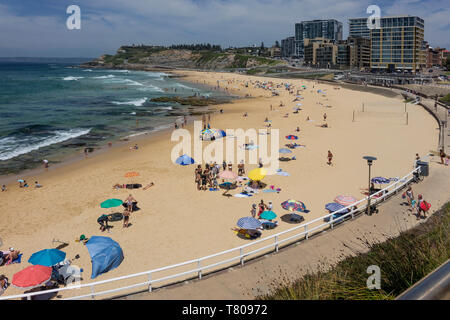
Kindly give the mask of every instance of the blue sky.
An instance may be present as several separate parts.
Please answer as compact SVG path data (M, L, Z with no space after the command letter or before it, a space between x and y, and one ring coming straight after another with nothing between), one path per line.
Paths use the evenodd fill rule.
M334 18L344 23L344 38L348 33L348 18L368 16L365 9L372 4L380 6L382 16L405 14L418 15L425 20L425 38L433 46L450 47L450 0L444 0L316 0L127 0L0 0L0 57L15 56L68 57L95 57L105 53L114 53L120 45L139 43L149 44L198 43L208 42L225 46L259 45L263 40L266 46L294 34L294 23L304 20ZM73 4L79 5L81 9L81 30L70 30L66 29L67 7Z

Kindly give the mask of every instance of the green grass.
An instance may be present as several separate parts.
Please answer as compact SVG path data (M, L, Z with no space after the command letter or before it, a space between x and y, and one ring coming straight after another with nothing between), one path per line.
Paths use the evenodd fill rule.
M443 102L450 103L450 94L447 94L447 95L439 99L439 100Z
M287 281L287 277L282 277L276 282L272 284L272 290L270 294L259 297L257 299L276 300L318 299L322 300L339 299L350 300L393 299L438 267L450 257L450 241L449 237L450 221L450 202L432 216L423 224L405 232L401 232L399 236L380 243L371 244L365 239L360 239L369 250L368 252L363 254L354 251L355 256L347 257L329 270L325 271L324 266L317 273L309 273L294 282ZM381 273L381 289L369 290L366 286L368 275L366 271L369 265L376 265L380 267Z

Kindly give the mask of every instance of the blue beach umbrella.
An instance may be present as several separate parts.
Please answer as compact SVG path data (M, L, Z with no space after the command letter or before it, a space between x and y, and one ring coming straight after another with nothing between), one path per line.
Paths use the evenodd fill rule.
M226 137L226 132L223 130L218 130L216 133L217 136L222 137Z
M185 154L176 159L176 164L183 165L183 166L188 165L195 163L194 159Z
M281 148L280 150L279 148L279 153L288 154L288 153L292 153L292 151L286 148Z
M115 241L108 237L96 236L92 236L86 244L88 250L91 258L92 264L92 272L91 279L95 278L99 275L115 268L120 265L124 258L122 249L119 244Z
M260 218L268 220L271 220L277 217L277 215L272 211L265 211L261 213Z
M65 259L66 255L66 253L57 249L46 249L39 251L32 254L28 261L30 263L34 265L38 265L50 267L55 265L61 262Z
M339 210L341 209L346 207L338 203L334 202L333 202L325 205L325 209L331 212L334 212ZM346 209L339 213L347 213L349 212L348 209Z
M262 223L258 220L252 217L244 217L242 218L241 218L237 221L237 225L239 228L246 229L257 229L262 227Z

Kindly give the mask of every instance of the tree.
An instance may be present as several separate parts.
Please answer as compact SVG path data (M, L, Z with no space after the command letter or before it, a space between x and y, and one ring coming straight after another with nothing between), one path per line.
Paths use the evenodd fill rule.
M450 55L449 58L448 56L444 62L443 66L448 70L450 70Z

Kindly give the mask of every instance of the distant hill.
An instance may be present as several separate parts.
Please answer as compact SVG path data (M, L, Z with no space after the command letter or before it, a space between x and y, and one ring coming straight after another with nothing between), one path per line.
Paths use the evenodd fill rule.
M272 66L281 64L285 64L285 62L264 57L242 54L231 53L217 50L195 50L163 47L159 46L121 46L115 55L104 55L92 61L82 64L82 67L91 68L109 68L124 69L153 70L156 68L183 68L200 69L221 70L241 68L250 68L260 66Z

